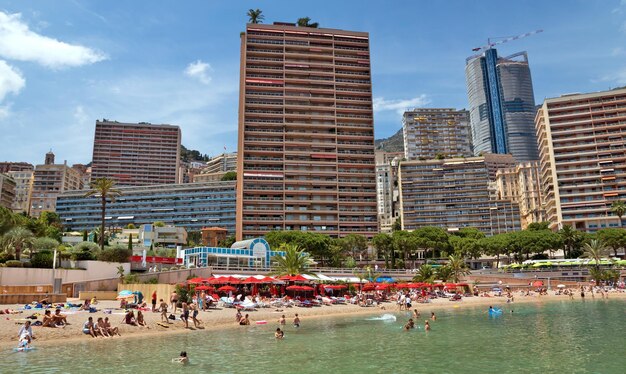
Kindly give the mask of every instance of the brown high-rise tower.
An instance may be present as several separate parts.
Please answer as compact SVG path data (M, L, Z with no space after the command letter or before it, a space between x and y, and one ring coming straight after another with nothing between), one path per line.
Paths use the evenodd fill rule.
M355 233L372 237L377 231L376 193L373 118L370 68L369 38L367 33L302 27L282 24L269 25L249 24L241 37L241 54L236 232L238 240L262 235L272 230L295 230L321 232L335 237Z

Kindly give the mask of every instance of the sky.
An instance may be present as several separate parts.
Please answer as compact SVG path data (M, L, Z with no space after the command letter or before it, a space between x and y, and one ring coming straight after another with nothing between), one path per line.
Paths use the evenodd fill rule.
M87 163L91 160L96 119L173 124L181 127L185 146L212 156L236 150L237 136L240 32L245 30L248 8L262 9L266 24L276 21L293 22L306 15L323 27L370 32L375 132L377 138L390 136L401 128L401 114L406 109L418 107L466 108L465 58L473 54L472 48L485 45L489 37L513 36L540 29L542 33L497 46L501 56L521 51L528 51L536 102L566 93L599 91L626 85L626 0L548 1L455 0L374 1L219 1L197 0L175 1L0 0L0 161L24 161L36 164L43 163L45 153L52 149L58 162Z

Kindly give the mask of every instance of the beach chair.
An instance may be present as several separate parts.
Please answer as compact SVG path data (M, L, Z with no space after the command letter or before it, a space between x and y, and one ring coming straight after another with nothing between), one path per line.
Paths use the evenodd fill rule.
M236 306L237 309L245 311L254 311L257 309L258 305L255 303L249 300L247 300L237 305Z
M235 304L227 297L221 297L219 300L219 305L220 303L222 307L229 308L235 308Z

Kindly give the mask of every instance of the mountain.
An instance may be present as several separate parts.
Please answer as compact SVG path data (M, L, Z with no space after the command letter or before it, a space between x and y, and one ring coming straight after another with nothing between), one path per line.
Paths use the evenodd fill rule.
M209 159L208 155L202 155L199 151L195 150L190 150L185 147L181 144L181 161L186 162L197 161L201 162L205 162L209 160Z
M388 138L375 140L375 146L376 150L382 150L388 152L400 152L404 151L404 145L403 132L401 128L397 133Z

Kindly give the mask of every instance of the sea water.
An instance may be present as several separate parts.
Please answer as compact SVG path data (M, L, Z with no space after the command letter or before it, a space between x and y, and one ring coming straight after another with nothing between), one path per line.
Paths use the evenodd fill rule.
M537 373L626 373L626 302L621 300L600 300L590 301L557 301L538 304L493 304L504 312L500 315L490 316L486 308L456 308L452 302L447 310L436 310L437 320L431 322L431 332L423 331L424 319L430 315L428 308L422 309L422 318L416 321L417 328L407 332L402 327L411 316L407 311L394 313L395 321L389 317L374 319L370 316L357 316L316 319L302 318L302 327L285 326L285 340L276 341L273 336L277 324L255 325L217 331L194 331L186 334L123 339L104 339L66 344L60 340L56 346L45 345L32 352L4 352L0 364L0 373L154 373L187 372L232 373ZM184 367L170 361L184 350L190 356L190 365Z

